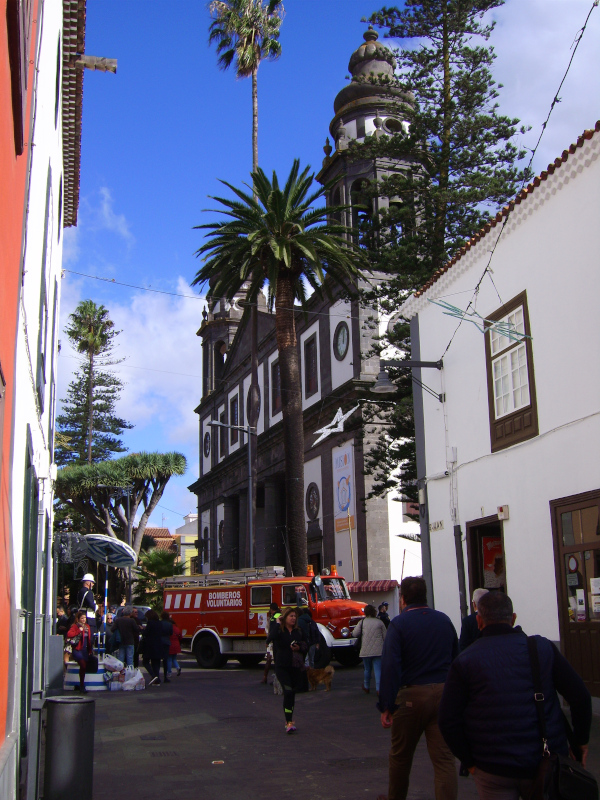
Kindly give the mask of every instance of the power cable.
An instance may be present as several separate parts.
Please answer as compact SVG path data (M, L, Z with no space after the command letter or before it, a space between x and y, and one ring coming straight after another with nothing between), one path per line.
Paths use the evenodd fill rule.
M599 5L600 0L593 1L583 26L577 33L575 37L573 50L566 69L551 103L548 113L535 146L531 152L531 157L524 173L528 175L530 169L554 108L560 102L559 93L570 70L576 52L588 24L592 11ZM471 299L465 311L465 316L476 299L481 285L487 273L488 274L497 293L501 304L501 310L504 304L491 275L490 266L500 239L504 231L509 218L514 208L508 205L506 214L503 219L499 233L490 252L489 259L479 280L476 285ZM443 360L464 320L464 314L451 337L441 357ZM517 196L523 191L527 178L524 178Z

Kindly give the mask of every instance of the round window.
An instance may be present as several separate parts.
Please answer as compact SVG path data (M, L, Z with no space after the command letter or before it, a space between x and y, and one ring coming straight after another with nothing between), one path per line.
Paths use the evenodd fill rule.
M257 396L256 411L256 416L257 422L260 415L261 403L261 396L260 387L258 384L256 387ZM248 390L247 398L246 413L247 420L250 421L251 416L250 412L251 404L251 394L252 386Z
M402 125L400 121L394 118L386 118L383 124L383 128L387 133L394 134L402 133L403 131Z
M347 322L343 321L337 324L334 334L334 352L335 358L339 361L344 360L348 351L350 338L349 330Z
M206 432L204 436L203 444L203 448L204 456L208 458L210 454L211 444L211 436L210 432Z
M320 506L320 495L318 487L316 483L312 482L309 485L306 491L306 513L310 520L314 520L318 517Z

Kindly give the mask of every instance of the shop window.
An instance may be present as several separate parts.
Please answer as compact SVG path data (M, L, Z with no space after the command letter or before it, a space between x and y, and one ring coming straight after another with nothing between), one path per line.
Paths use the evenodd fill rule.
M277 360L272 363L271 370L271 416L274 416L282 411L281 379L280 366L279 360Z
M490 326L485 337L491 446L492 453L538 435L538 424L533 365L532 343L525 291L516 297L496 312L488 317L491 321L510 326L511 336L506 336L500 329Z
M305 341L304 346L305 398L309 398L318 391L318 369L317 346L317 336L315 332Z

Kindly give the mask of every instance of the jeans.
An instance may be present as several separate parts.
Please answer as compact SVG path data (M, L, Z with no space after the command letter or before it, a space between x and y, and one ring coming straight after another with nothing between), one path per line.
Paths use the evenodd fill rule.
M168 674L171 674L173 668L177 670L180 668L177 659L177 655L173 654L168 656L167 661L167 670Z
M125 666L133 666L134 650L134 645L125 645L127 646L120 645L118 653L119 653L118 658L123 662Z
M519 800L519 798L529 798L534 781L530 779L522 779L499 776L484 772L476 767L473 775L480 800Z
M370 687L372 669L375 672L376 691L379 692L381 669L381 663L382 659L381 656L373 656L371 657L363 657L364 679L364 687L368 690Z
M434 792L436 800L456 800L458 789L457 769L454 757L443 739L437 724L438 710L443 690L445 684L429 684L408 686L399 690L396 700L397 708L393 716L389 762L389 800L406 800L413 757L421 735L425 733L428 753L433 765L434 775Z

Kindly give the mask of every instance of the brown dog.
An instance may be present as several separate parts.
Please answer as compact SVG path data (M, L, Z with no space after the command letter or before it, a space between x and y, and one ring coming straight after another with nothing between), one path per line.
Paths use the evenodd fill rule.
M309 685L309 691L315 691L319 683L323 683L325 687L325 691L330 691L332 679L335 671L331 665L329 665L323 669L308 669L307 674Z

